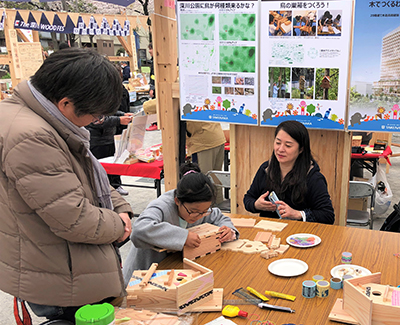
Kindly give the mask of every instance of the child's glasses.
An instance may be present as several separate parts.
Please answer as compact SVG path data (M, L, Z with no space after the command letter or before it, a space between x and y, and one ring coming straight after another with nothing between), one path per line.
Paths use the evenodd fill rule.
M197 217L201 217L206 216L210 214L212 210L211 208L207 209L207 211L203 212L192 212L188 210L186 206L185 206L183 202L182 205L185 209L189 215L190 216L197 218Z

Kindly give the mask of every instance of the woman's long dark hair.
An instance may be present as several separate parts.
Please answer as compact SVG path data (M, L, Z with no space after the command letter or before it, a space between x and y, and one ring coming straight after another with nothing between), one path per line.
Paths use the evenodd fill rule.
M282 183L281 178L281 171L279 163L273 151L269 164L267 175L267 186L269 191L274 190L280 200L285 200L284 193L288 188L292 188L291 198L292 202L296 204L303 202L307 192L307 185L306 181L308 172L311 164L314 160L311 153L309 135L305 126L300 122L289 120L279 124L275 132L275 138L280 130L282 130L289 134L299 145L299 149L300 153L295 162L292 170L287 174Z
M206 202L215 202L216 194L215 188L208 176L202 174L198 165L194 163L187 163L180 166L180 180L177 185L177 189L175 191L175 195L181 203Z

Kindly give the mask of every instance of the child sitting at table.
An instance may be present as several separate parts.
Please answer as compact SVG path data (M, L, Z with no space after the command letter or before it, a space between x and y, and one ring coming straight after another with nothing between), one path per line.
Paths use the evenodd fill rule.
M234 240L239 237L239 233L234 226L229 217L223 215L219 208L210 208L215 200L215 189L209 178L201 172L197 164L190 163L182 166L180 172L182 176L177 185L177 189L166 192L155 200L151 202L141 214L134 224L131 239L133 243L123 267L124 283L128 284L134 270L146 270L154 263L161 262L167 255L167 251L159 252L153 249L165 248L169 251L182 251L184 246L191 247L198 247L201 242L198 234L190 231L191 227L206 223L217 225L222 232L220 238L220 243Z

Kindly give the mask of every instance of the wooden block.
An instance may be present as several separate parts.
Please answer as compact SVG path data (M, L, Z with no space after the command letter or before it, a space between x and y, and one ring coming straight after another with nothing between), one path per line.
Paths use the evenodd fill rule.
M256 220L257 219L247 218L231 218L231 220L235 227L254 227Z
M281 240L282 239L278 238L275 237L272 241L270 248L272 249L276 249L279 248Z
M222 250L230 250L236 252L240 252L249 254L260 253L263 251L268 250L267 246L261 242L257 241L252 241L245 239L240 239L233 242L223 243L221 249Z
M158 264L159 263L152 263L152 264L149 270L147 271L140 284L138 285L142 286L140 287L147 286L148 282L157 268Z
M269 240L267 244L268 248L272 248L271 247L273 240L277 237L274 235L272 235Z
M388 297L390 289L390 287L388 284L385 289L385 291L383 295L383 300L384 302L389 301L390 301Z
M263 220L259 222L253 227L258 228L260 228L265 230L274 231L281 231L288 225L287 223L270 221L266 220Z
M168 280L163 283L167 286L171 286L172 282L174 278L175 274L174 270L172 268L172 270L168 272L169 276Z
M275 257L277 257L279 255L276 251L272 250L267 250L269 251L264 251L259 255L263 258L268 259Z
M277 252L277 253L282 254L289 248L289 245L280 245L280 247L274 250Z
M254 241L260 241L264 243L267 243L269 240L272 234L271 232L258 232L255 238L254 237Z

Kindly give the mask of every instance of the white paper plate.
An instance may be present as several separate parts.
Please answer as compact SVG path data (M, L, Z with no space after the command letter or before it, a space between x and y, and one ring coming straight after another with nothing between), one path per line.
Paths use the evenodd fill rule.
M300 275L304 273L308 270L308 264L303 261L296 259L282 259L273 262L268 266L268 270L273 274L278 276L287 277L291 277Z
M356 277L363 276L371 274L371 271L363 267L357 265L349 264L341 264L343 265L338 265L332 268L330 274L331 272L332 277L336 277L341 278L346 274L353 275L351 276Z
M295 234L288 237L287 237L286 241L289 245L300 248L305 248L312 247L316 246L321 243L321 238L315 235L307 233L298 233L300 234Z

